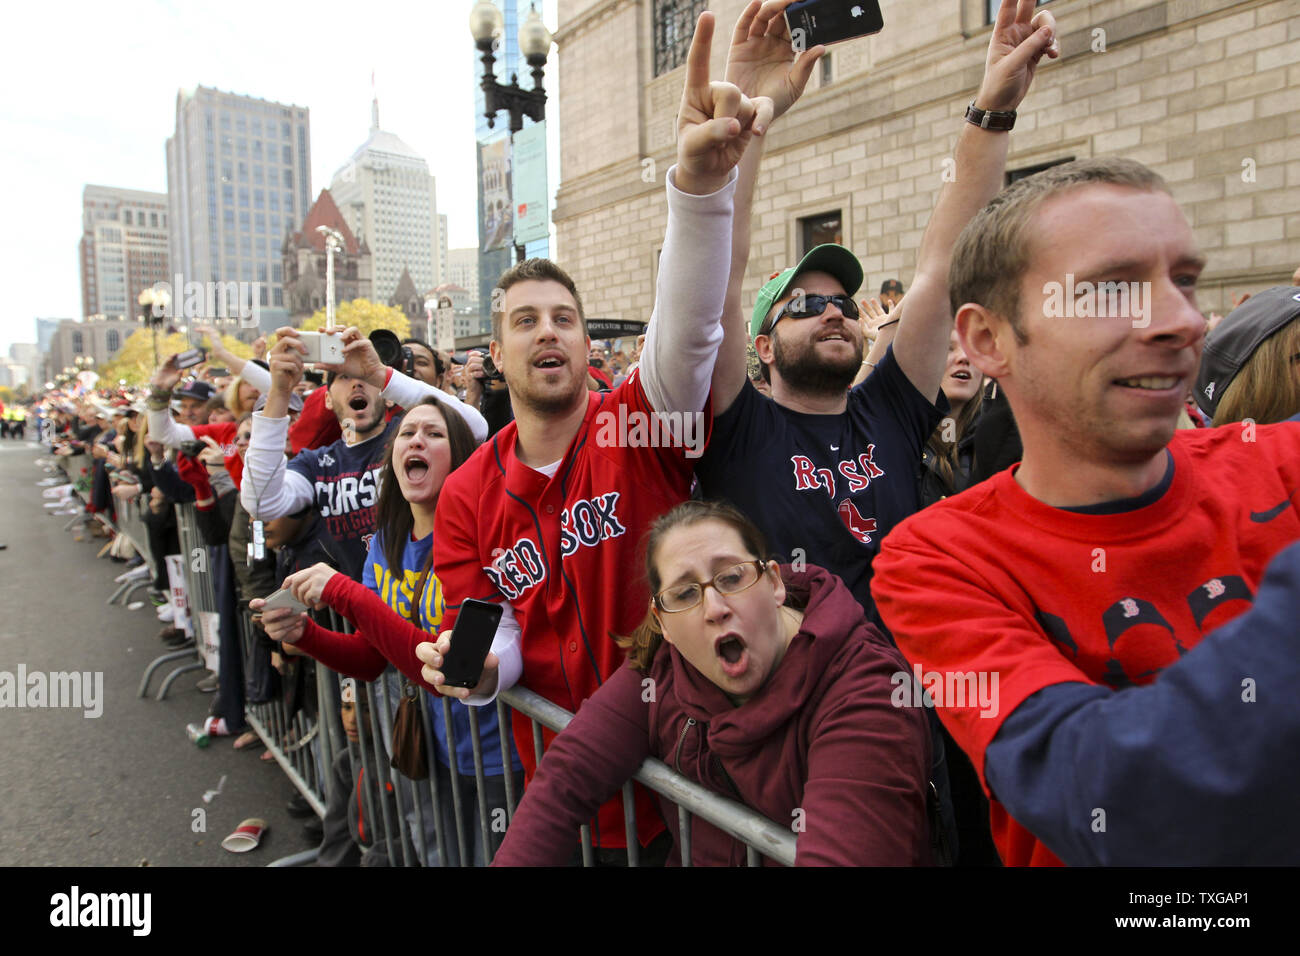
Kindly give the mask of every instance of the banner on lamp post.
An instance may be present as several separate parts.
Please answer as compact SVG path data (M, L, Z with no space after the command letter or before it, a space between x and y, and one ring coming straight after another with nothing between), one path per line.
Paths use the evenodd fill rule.
M544 120L515 133L513 140L514 228L514 242L520 244L547 238L549 234L546 141L546 124Z
M435 314L436 324L436 348L442 351L451 352L455 351L454 316L454 310L450 303L440 305Z
M481 222L482 252L505 248L510 243L513 231L510 158L507 137L494 142L479 145L479 158L481 189Z

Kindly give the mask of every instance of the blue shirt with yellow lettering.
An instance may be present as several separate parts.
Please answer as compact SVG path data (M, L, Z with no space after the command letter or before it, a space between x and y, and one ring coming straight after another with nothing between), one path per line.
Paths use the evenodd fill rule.
M437 577L431 573L421 596L418 617L412 610L415 592L432 546L432 533L417 541L408 541L403 553L401 568L389 569L383 546L383 532L379 531L372 538L363 571L362 582L400 616L434 636L441 626L445 608L444 596ZM497 711L494 705L477 708L484 769L487 775L499 775L503 773ZM449 701L459 773L472 776L475 772L469 718L469 707L458 701ZM431 694L429 710L434 731L437 757L442 766L451 766L447 748L444 698ZM510 749L513 768L519 770L521 765L511 740Z

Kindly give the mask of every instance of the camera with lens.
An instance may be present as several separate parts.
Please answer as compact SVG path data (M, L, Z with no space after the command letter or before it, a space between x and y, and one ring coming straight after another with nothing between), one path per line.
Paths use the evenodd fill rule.
M378 329L371 332L368 337L374 346L380 360L386 365L409 376L414 376L414 353L410 347L403 345L397 334L385 329Z
M474 351L482 355L482 365L484 373L484 381L489 383L504 382L504 377L491 358L490 353L488 349L474 349Z

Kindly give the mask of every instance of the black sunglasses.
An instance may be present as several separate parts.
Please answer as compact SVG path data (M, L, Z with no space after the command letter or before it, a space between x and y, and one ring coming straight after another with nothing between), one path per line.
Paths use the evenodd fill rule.
M769 333L771 329L779 320L787 315L795 319L811 318L823 314L828 306L832 304L836 306L846 319L856 320L859 314L858 305L851 296L842 294L830 295L807 294L794 296L777 314L768 327Z

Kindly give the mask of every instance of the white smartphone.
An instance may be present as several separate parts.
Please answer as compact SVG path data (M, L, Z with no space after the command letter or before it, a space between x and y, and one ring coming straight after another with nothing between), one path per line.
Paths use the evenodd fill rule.
M304 362L327 364L342 364L344 359L342 334L333 333L313 332L300 332L299 337L307 349L307 353L304 357Z
M286 588L281 588L266 598L263 611L282 608L289 608L298 613L310 610L295 598L290 590Z

